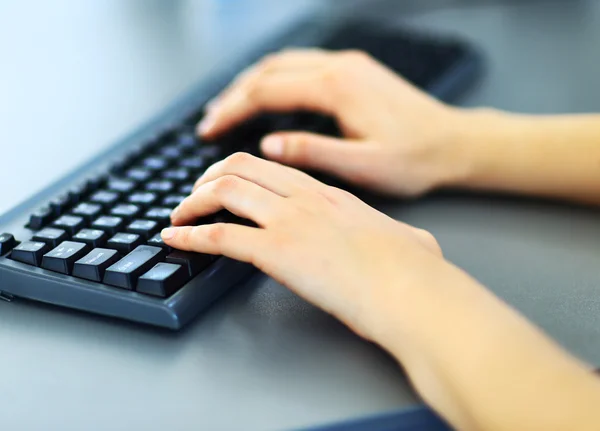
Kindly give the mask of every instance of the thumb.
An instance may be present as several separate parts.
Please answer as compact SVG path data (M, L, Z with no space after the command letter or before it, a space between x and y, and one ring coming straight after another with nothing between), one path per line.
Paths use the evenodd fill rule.
M301 168L308 168L335 174L340 177L351 180L364 176L364 171L368 168L373 148L364 141L341 139L305 132L279 132L265 137L261 144L261 151L270 159L285 164Z

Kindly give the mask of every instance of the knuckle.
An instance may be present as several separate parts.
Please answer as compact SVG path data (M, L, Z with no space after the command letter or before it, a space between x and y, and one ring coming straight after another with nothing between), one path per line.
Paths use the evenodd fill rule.
M438 253L441 253L441 248L437 240L434 235L430 232L426 230L422 229L417 229L417 232L420 237L424 243L428 244L427 245Z
M213 193L217 196L222 196L228 193L237 188L239 184L240 178L234 175L226 175L221 177L214 182Z
M223 240L225 233L225 224L221 223L216 223L206 227L206 237L209 242L216 245L220 244Z
M225 159L224 163L225 167L229 170L237 168L245 165L250 162L254 158L250 154L242 152L236 152Z
M352 200L356 199L356 197L351 193L343 189L336 187L328 186L328 190L331 194L339 199Z
M323 196L331 203L335 205L340 205L351 200L356 200L357 198L349 192L345 190L335 187L330 186L326 186L323 192Z

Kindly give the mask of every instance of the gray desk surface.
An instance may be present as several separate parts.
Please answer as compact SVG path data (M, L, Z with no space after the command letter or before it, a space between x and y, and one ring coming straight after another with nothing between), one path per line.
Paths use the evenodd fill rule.
M307 426L414 405L417 401L393 361L275 283L260 277L223 300L181 334L173 334L20 302L0 305L0 410L3 430L112 430L283 429ZM58 1L52 2L0 2L0 49L4 60L0 73L1 212L72 168L157 111L171 99L262 32L266 20L282 25L296 13L272 0L269 14L250 14L239 1L227 25L207 18L219 12L213 2L121 1ZM430 229L437 235L448 257L465 268L522 311L573 352L591 362L600 364L600 305L598 264L600 225L596 212L556 205L488 198L432 197L411 205L393 205L385 209L407 222ZM600 55L600 3L593 1L522 2L518 4L454 7L417 14L399 14L399 19L418 26L465 35L478 41L488 55L489 75L465 103L532 112L600 111ZM235 26L244 36L227 32L236 18ZM299 9L310 7L309 1L296 3Z

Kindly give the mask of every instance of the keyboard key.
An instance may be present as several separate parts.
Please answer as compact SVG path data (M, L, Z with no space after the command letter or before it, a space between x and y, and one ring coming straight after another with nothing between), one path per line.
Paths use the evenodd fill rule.
M73 235L77 232L85 227L86 223L84 218L80 216L65 215L60 217L52 223L52 226L67 231L69 235Z
M156 151L159 147L163 145L161 133L155 133L154 136L149 139L148 140L142 147L142 151L140 155L146 155L149 153Z
M53 199L50 203L50 207L55 217L59 217L70 207L71 203L70 197L66 194Z
M109 190L116 191L122 193L129 193L136 189L136 184L134 181L130 180L116 178L112 178L108 180L107 187Z
M148 182L145 186L145 190L161 194L164 194L172 192L174 188L174 183L168 180L161 180L159 181L154 181Z
M157 199L157 194L150 192L140 192L132 194L127 198L128 202L134 204L142 206L149 206L155 203Z
M138 234L142 236L143 238L148 239L157 233L160 227L158 222L153 220L138 219L129 224L126 228L127 232Z
M190 172L186 169L180 168L178 169L173 169L167 170L162 173L162 178L173 181L178 182L188 181L191 177Z
M35 234L32 238L33 241L37 241L44 242L53 248L56 247L63 242L69 239L69 235L66 231L62 229L52 228L44 228Z
M71 212L73 215L80 216L87 220L88 222L98 217L102 212L102 207L100 204L84 203L79 204L73 208Z
M186 151L193 149L199 146L200 142L194 130L190 130L192 131L185 132L178 135L176 139L177 141L177 145L181 150Z
M104 283L113 286L119 287L130 290L134 289L138 278L149 270L163 259L165 252L160 248L141 245L122 259L108 268L107 269L103 279Z
M110 167L109 172L114 175L120 175L130 166L130 162L127 158L116 162Z
M150 209L145 213L144 218L157 221L163 225L170 223L170 217L173 209L160 207L155 207Z
M177 124L173 123L170 125L166 125L163 129L156 133L154 140L159 147L163 145L166 142L172 142L176 135L176 130Z
M65 241L55 248L43 256L42 263L42 268L69 275L72 272L74 263L81 258L87 253L89 246L83 243L69 241Z
M137 286L137 292L159 297L164 298L169 297L181 288L190 278L183 267L179 265L166 263L159 263L149 271L140 277Z
M147 169L154 171L159 171L165 169L168 165L168 164L167 160L161 157L148 157L141 162L141 165Z
M4 234L0 234L0 256L4 255L13 249L17 244L17 243L13 235L8 233L2 233Z
M127 254L129 253L139 246L143 244L143 238L139 234L129 233L118 233L111 238L110 238L106 244L106 248L114 249L118 251L122 254Z
M94 178L87 180L87 188L89 191L89 193L93 193L97 191L106 183L107 177L106 175L101 175Z
M113 191L101 190L94 193L89 199L90 202L103 205L105 208L114 205L118 201L120 197L120 193Z
M126 220L130 220L136 217L141 212L141 208L139 206L131 204L119 204L113 208L109 213L114 216L120 217Z
M119 260L119 255L117 251L108 249L97 248L74 263L72 276L97 282L101 282L104 276L105 270Z
M83 183L78 185L71 188L68 193L70 199L73 204L76 204L82 201L89 192L88 185L87 183Z
M144 182L148 180L152 177L153 173L150 171L146 169L138 168L132 168L126 172L125 176L130 179L134 180L138 182Z
M178 159L182 157L184 153L183 153L182 149L175 145L172 145L161 148L158 152L159 156L160 156L168 160L174 160Z
M73 238L74 241L86 244L92 248L96 248L101 247L106 243L108 236L103 230L95 229L83 229L76 234Z
M194 154L212 162L216 161L224 155L222 147L215 145L205 145L198 149Z
M35 266L39 266L41 263L43 255L49 250L49 246L45 242L32 241L28 241L20 244L13 249L10 256L11 259L24 263Z
M185 184L180 186L178 190L178 192L186 195L190 195L193 191L194 184L190 183L189 184Z
M195 276L206 268L215 260L215 256L206 254L188 252L176 250L167 256L166 262L169 263L180 265L185 268L190 278Z
M40 208L31 214L29 221L28 227L33 230L39 230L50 222L53 217L53 211L48 207Z
M188 195L170 195L163 198L162 202L162 206L167 207L173 209L181 203L187 196Z
M187 157L179 162L179 167L191 169L195 171L205 170L210 165L205 157L199 156L195 156L193 157Z
M131 165L141 158L145 153L146 149L144 145L137 145L137 146L130 150L129 153L122 159L128 164L127 166Z
M109 235L113 235L117 233L124 225L124 221L121 217L109 216L102 216L94 221L91 225L92 229L97 229L105 231Z
M163 241L160 233L158 233L151 238L147 241L147 245L155 247L158 247L162 248L169 253L172 252L173 249L167 245Z

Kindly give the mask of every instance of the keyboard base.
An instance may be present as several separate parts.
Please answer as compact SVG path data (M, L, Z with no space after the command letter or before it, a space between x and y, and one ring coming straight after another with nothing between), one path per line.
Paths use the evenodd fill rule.
M127 320L175 330L179 330L233 287L245 280L256 271L253 266L222 257L210 268L199 276L193 279L174 295L164 300L68 276L23 264L3 257L0 261L0 292L4 298L22 298L118 318L125 316Z

